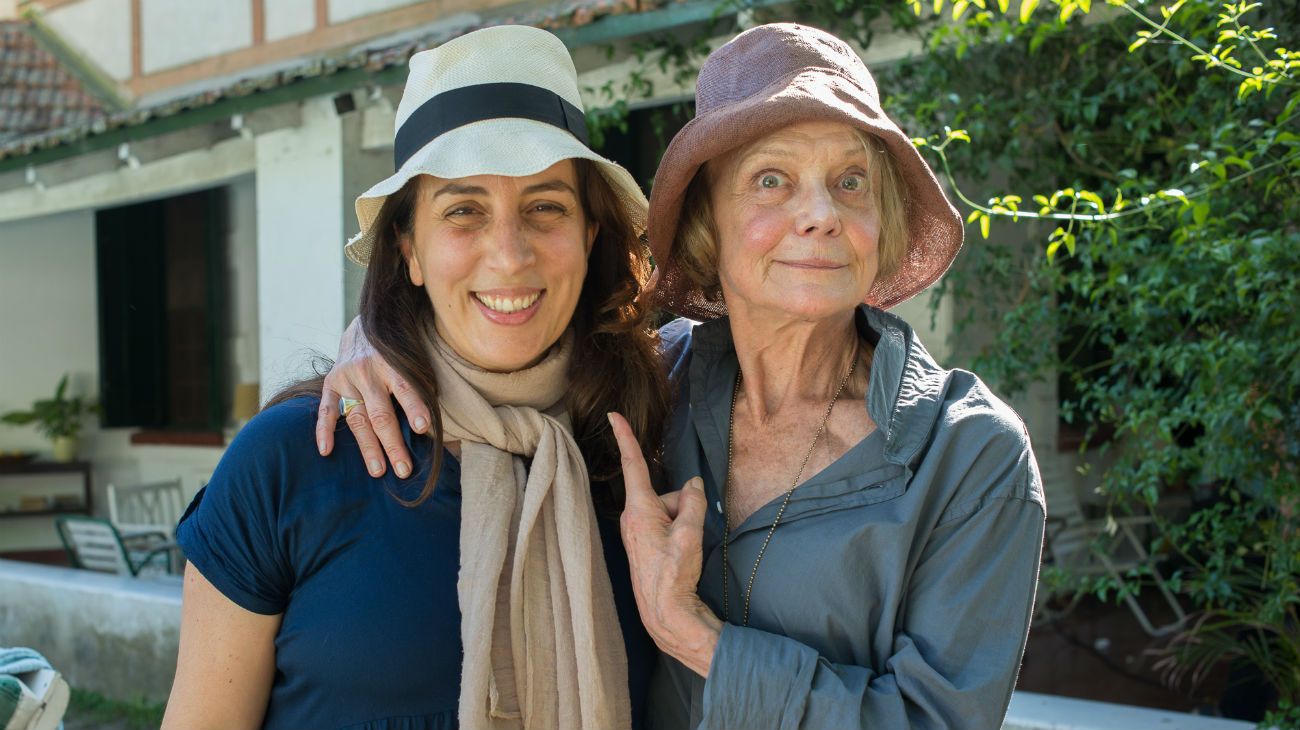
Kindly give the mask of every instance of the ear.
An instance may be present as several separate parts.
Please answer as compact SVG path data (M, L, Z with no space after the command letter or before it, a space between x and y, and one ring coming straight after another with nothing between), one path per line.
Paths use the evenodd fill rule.
M408 269L408 278L414 286L423 287L424 283L422 268L419 259L416 248L411 240L412 236L409 234L400 234L395 231L403 255L406 260Z
M593 221L587 224L586 255L589 257L593 249L595 240L599 232L600 226L599 222Z

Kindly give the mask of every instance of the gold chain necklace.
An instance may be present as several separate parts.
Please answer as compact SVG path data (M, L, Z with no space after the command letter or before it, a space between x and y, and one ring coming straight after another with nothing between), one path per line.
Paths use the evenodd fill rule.
M817 444L825 430L830 415L834 406L855 370L859 356L859 347L855 345L850 366L829 403L811 443L801 463L790 488L786 492L777 514L761 545L747 582L744 600L742 626L748 626L752 591L758 569L770 541L786 510L794 490L798 485ZM731 486L735 436L735 411L743 374L738 370L731 398L727 470L724 486L724 533L722 546L723 596L723 621L729 620L728 569L729 565L728 546L731 530Z

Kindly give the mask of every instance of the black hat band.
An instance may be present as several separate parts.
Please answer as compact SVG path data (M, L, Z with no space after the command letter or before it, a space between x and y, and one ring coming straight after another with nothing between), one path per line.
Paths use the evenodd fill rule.
M590 146L584 113L559 95L547 89L525 83L499 82L460 87L433 96L413 112L397 131L394 142L394 169L399 169L417 152L434 139L456 128L480 121L499 118L522 118L549 124L569 132L586 146Z

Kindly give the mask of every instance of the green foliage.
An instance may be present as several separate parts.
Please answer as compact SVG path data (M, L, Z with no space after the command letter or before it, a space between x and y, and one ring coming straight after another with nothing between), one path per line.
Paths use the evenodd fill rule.
M1171 554L1180 566L1174 585L1200 612L1164 650L1169 678L1197 681L1222 661L1239 661L1254 667L1288 704L1300 700L1300 536L1293 525L1300 492L1300 411L1295 404L1300 392L1300 325L1293 316L1300 301L1300 231L1296 231L1300 142L1294 131L1300 96L1294 73L1300 57L1284 48L1270 25L1296 28L1297 10L1257 5L1181 0L1164 8L1109 1L1108 12L1064 0L1017 17L993 9L938 27L927 36L932 53L897 68L889 108L909 110L920 130L948 126L966 131L973 143L947 150L953 132L932 136L926 145L989 242L972 246L944 289L972 307L964 323L1000 321L996 342L975 355L975 369L1012 389L1061 375L1070 390L1061 413L1094 435L1111 432L1115 462L1100 478L1113 512L1153 512L1172 489L1202 495L1187 523L1163 522L1154 549ZM990 232L996 220L1036 221L1045 243L1027 254ZM988 204L975 203L975 189L957 181L992 179L1036 202L1037 212L1017 209L1023 198L987 189ZM1139 591L1145 577L1137 573L1118 583L1104 579L1074 586L1102 596ZM1278 727L1296 727L1294 711L1278 710Z
M1171 554L1180 567L1173 584L1198 610L1193 622L1162 650L1169 678L1199 680L1223 661L1248 663L1276 689L1282 702L1271 721L1279 727L1300 727L1293 708L1300 699L1300 533L1293 524L1300 497L1300 369L1293 364L1300 353L1300 229L1300 137L1296 136L1300 56L1282 46L1273 26L1295 29L1300 10L1284 7L1182 0L1165 7L1112 1L1096 8L1061 0L1013 17L1002 7L938 26L927 36L930 54L901 64L881 86L896 92L888 107L911 112L914 128L952 127L965 131L973 143L949 149L951 131L929 137L924 147L954 185L985 240L970 248L944 289L971 306L963 325L1000 321L995 343L974 354L976 370L1011 390L1059 376L1063 382L1062 414L1110 449L1115 462L1100 477L1112 512L1153 513L1173 491L1196 494L1190 519L1180 525L1162 521L1152 550ZM1031 221L1044 244L1029 251L1006 241L992 221ZM1074 585L1103 597L1139 591L1145 578L1137 573L1120 582L1096 579ZM988 203L977 203L976 187L961 181L991 179L1015 197L987 188ZM1034 200L1037 211L1019 210L1023 198Z
M60 380L52 399L36 400L30 411L13 411L0 415L0 422L16 425L24 425L35 424L44 435L51 438L76 436L81 430L83 414L98 412L97 406L84 402L80 396L69 398L65 396L69 377L65 374Z
M921 137L913 140L958 197L969 226L968 245L934 297L954 296L960 316L953 342L981 375L1011 392L1045 380L1061 383L1061 415L1089 435L1085 453L1108 452L1100 487L1112 514L1151 513L1159 520L1152 550L1172 557L1175 589L1197 612L1185 631L1163 648L1170 678L1196 680L1224 661L1249 664L1276 689L1280 700L1267 720L1280 728L1300 728L1300 529L1300 366L1300 64L1294 32L1300 25L1300 7L1295 4L1181 0L1165 5L1125 0L928 0L805 0L793 17L867 47L882 27L913 34L928 52L873 69L892 117ZM1109 598L1135 594L1150 577L1141 570L1121 580L1082 578L1049 569L1044 582ZM1191 498L1191 516L1179 524L1160 518L1170 498ZM694 74L703 54L679 55L678 74ZM611 89L611 99L637 100L635 88ZM978 335L995 323L995 340Z
M598 88L584 87L582 91L596 102L587 112L586 120L593 147L601 149L610 130L628 131L627 117L630 110L629 103L655 96L656 91L652 72L657 70L673 84L693 89L695 76L699 66L708 54L707 38L716 32L719 25L720 7L713 20L696 36L684 38L672 33L661 33L633 43L628 50L631 67L626 75L608 80ZM613 60L615 51L613 45L606 48L607 60ZM669 140L660 136L661 149ZM684 105L679 105L678 110L684 109Z
M1199 610L1192 623L1167 646L1161 666L1172 680L1199 680L1223 661L1249 664L1277 690L1282 702L1268 721L1279 727L1300 727L1294 706L1300 699L1300 533L1294 525L1300 498L1300 433L1297 429L1300 343L1300 232L1294 224L1300 212L1297 55L1281 45L1274 27L1296 28L1298 9L1184 0L1162 8L1110 1L1105 9L1055 1L1056 12L1016 18L995 10L938 27L928 37L931 53L897 67L891 109L911 110L918 128L958 127L974 142L949 150L942 144L926 144L984 233L944 288L972 305L964 324L1000 321L996 342L975 355L976 371L1012 389L1060 375L1068 393L1061 412L1093 436L1111 431L1114 462L1100 477L1112 511L1153 513L1174 490L1197 494L1190 519L1180 525L1162 521L1153 550L1172 554L1179 567L1174 587ZM991 231L993 220L1036 221L1044 245L1026 252ZM957 181L990 179L1036 202L1037 211L1016 210L991 188L987 205ZM1141 590L1143 575L1121 581L1095 580L1074 587L1105 597Z
M160 727L166 705L152 703L142 699L126 702L109 699L97 693L72 687L69 706L65 716L65 725L71 729L109 726L118 730L147 730Z

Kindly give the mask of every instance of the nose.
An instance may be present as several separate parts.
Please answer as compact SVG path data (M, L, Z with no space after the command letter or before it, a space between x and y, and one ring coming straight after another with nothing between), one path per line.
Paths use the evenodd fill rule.
M801 235L820 234L834 236L839 234L841 226L839 212L830 191L820 184L807 187L804 194L795 199L799 207L795 218L796 228Z
M527 233L524 223L518 215L498 218L487 240L489 266L493 271L505 275L515 274L526 270L536 263L536 254Z

